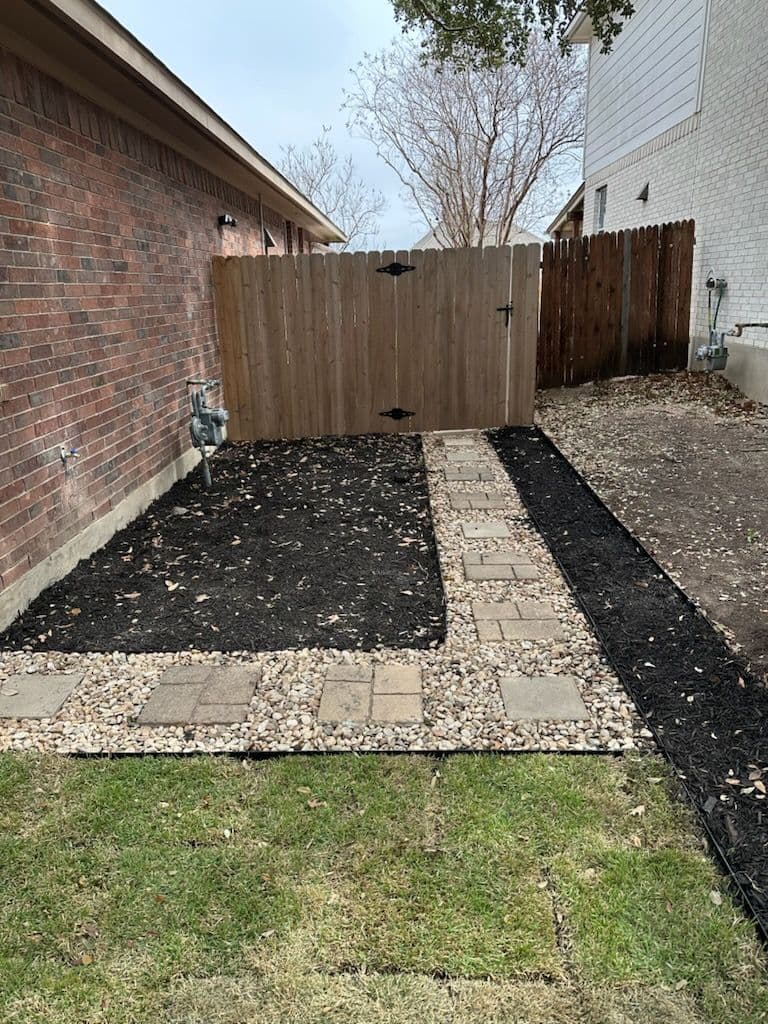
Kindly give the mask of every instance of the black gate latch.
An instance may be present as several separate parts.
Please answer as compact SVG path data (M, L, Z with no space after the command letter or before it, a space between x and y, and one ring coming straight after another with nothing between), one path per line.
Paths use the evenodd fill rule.
M380 412L379 415L389 417L395 420L399 420L405 418L410 418L416 414L413 412L407 411L399 407L395 407L389 410Z
M377 268L377 272L390 274L392 276L396 277L406 272L415 270L415 266L402 264L399 262L395 262L383 267Z
M505 326L509 326L511 316L513 309L513 305L511 302L501 307L497 307L497 311L501 312L505 312Z

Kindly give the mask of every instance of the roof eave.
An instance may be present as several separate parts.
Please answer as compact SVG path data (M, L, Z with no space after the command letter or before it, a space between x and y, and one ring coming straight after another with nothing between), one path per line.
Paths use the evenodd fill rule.
M94 0L15 0L14 4L0 6L0 22L10 30L3 33L3 43L21 51L21 55L51 71L55 78L69 71L66 82L98 101L94 94L100 89L113 98L112 110L172 146L175 130L179 152L202 157L197 161L244 192L262 198L323 242L346 242L346 235L325 215L136 38ZM72 52L68 65L68 47L62 44L61 31L82 48L79 53ZM194 139L205 140L205 147L194 146ZM117 78L122 78L126 88L117 88ZM93 68L84 67L84 60L93 62Z
M590 43L594 33L591 19L583 10L574 16L563 34L563 39L569 43L586 44Z

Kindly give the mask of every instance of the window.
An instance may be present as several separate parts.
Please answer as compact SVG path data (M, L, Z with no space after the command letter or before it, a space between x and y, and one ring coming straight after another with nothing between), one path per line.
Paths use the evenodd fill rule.
M599 232L605 230L605 223L607 203L607 184L595 190L595 230Z

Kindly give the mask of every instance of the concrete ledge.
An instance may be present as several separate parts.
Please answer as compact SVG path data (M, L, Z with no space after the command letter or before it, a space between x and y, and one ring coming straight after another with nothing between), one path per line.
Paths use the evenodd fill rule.
M158 497L196 466L200 459L198 449L190 448L148 481L135 490L104 516L87 526L76 536L32 568L20 579L0 593L0 632L6 629L21 612L47 587L67 575L80 560L88 557L108 542L114 534L138 516Z
M768 348L742 344L733 339L727 339L727 345L729 354L726 368L724 374L729 381L735 385L750 399L768 404Z

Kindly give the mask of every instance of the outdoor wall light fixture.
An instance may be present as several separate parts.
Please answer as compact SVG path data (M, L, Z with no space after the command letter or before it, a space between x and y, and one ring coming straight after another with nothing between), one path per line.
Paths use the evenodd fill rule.
M640 201L646 202L649 197L649 182L646 183L636 198L639 202Z
M221 227L236 227L238 221L230 214L223 214L218 217L218 225Z

